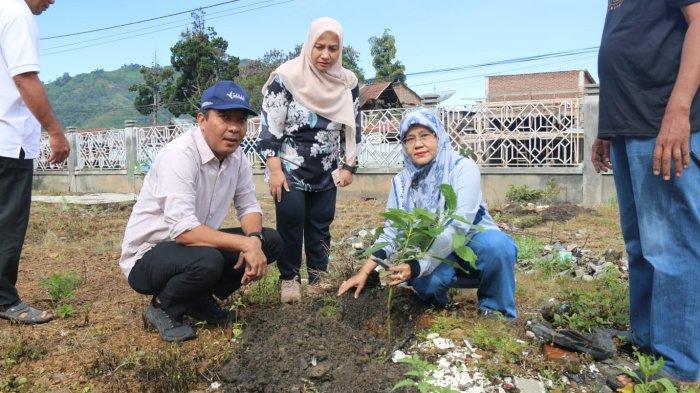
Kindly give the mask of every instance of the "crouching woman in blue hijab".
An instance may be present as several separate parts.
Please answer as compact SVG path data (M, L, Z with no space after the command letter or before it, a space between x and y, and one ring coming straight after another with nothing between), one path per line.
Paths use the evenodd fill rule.
M460 274L465 274L451 265L440 260L446 258L458 263L474 277L480 279L477 294L479 301L479 310L482 315L501 315L509 320L516 318L514 268L518 251L512 238L499 230L488 212L482 197L479 168L474 161L462 156L452 149L450 139L442 124L430 109L419 108L406 114L400 125L400 137L403 145L404 169L393 178L387 208L398 208L408 211L421 208L434 212L444 209L445 203L438 186L444 183L452 185L458 197L457 213L471 222L473 227L453 220L432 244L425 259L397 265L390 267L389 284L394 286L406 281L422 300L439 307L446 306L448 289L454 286ZM338 296L355 287L355 299L359 296L370 273L378 266L371 256L358 273L343 283L339 289ZM475 271L455 254L452 238L457 233L467 234L469 246L477 256ZM398 251L394 239L397 231L387 223L383 232L377 241L389 244L374 253L373 257L390 260L392 255ZM473 226L479 226L478 232Z

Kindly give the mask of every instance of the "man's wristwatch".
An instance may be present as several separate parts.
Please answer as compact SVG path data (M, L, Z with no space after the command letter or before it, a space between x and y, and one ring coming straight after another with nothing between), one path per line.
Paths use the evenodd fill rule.
M343 163L341 167L341 169L347 170L353 174L356 174L358 168L357 166L353 166L345 163Z
M264 243L264 237L262 233L263 232L252 232L247 235L249 237L257 237L261 242L261 244Z

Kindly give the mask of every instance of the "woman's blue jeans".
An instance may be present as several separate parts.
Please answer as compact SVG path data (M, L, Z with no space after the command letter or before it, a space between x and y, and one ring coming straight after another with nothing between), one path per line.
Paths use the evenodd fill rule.
M653 153L657 138L613 138L611 151L614 176L620 212L620 222L629 261L630 319L633 343L646 352L661 356L666 360L664 370L677 379L685 381L700 381L700 133L693 133L691 137L691 151L693 156L688 169L684 170L681 177L666 181L660 176L654 176L652 171Z
M447 258L458 263L468 271L470 277L476 277L480 279L477 291L477 296L479 300L479 308L484 311L498 311L507 319L513 319L517 317L515 302L515 282L514 269L517 256L517 248L512 238L499 230L488 230L475 233L467 245L477 254L476 270L472 269L470 265L453 253ZM447 305L447 293L457 280L457 274L465 274L457 271L454 267L446 263L441 263L431 274L413 279L408 282L423 301L439 306Z

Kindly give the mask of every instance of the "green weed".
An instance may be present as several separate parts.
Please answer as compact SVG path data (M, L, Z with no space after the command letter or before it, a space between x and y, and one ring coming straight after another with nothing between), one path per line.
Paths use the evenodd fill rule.
M517 236L513 236L518 249L518 261L526 261L531 260L535 258L540 258L543 247L542 243L537 239L533 237L527 236Z
M651 356L646 355L639 352L635 352L639 365L640 375L634 371L621 369L632 378L635 382L634 386L626 386L618 390L618 392L627 393L679 393L673 382L666 378L661 378L652 380L652 377L664 367L665 360L662 358L657 359Z
M68 300L75 299L75 291L79 285L81 280L77 273L71 271L66 273L55 273L41 281L40 285L48 292L51 298L51 304L56 310L57 315L61 318L67 318L73 314L73 306L68 303Z
M562 297L562 305L556 308L553 321L555 326L590 332L595 327L609 327L625 330L629 322L628 311L629 305L627 284L619 278L619 273L611 269L600 276L598 280L594 282L593 288L584 289L578 288L565 290Z
M509 202L522 204L540 202L551 203L556 197L560 190L553 179L549 179L544 189L538 189L532 188L526 185L519 185L513 184L509 185L505 195L506 198Z
M410 387L415 388L422 393L453 393L456 391L448 387L443 387L437 386L431 376L431 372L437 369L436 366L422 359L417 355L414 354L410 357L406 357L400 360L400 362L408 365L411 367L409 371L404 374L406 378L396 383L392 389L392 391L400 389L406 389Z
M337 305L337 298L334 296L326 296L322 298L323 302L323 306L320 311L321 315L325 317L334 317L338 314Z
M251 284L247 292L247 301L251 304L269 304L279 302L279 291L278 287L280 276L278 269L269 269L265 275L259 280Z

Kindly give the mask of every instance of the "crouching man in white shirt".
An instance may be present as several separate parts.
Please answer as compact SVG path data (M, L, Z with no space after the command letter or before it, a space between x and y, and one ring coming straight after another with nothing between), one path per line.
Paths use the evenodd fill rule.
M232 81L220 81L203 93L196 126L167 145L160 152L146 178L126 228L120 263L131 287L139 293L153 296L144 314L148 323L159 331L162 340L180 341L195 338L195 332L182 318L186 316L212 324L222 325L230 322L230 313L219 306L215 298L225 299L242 285L260 279L265 273L268 264L276 260L282 248L282 242L276 230L262 227L262 213L256 198L250 163L239 147L247 132L247 116L256 114L250 109L248 93ZM219 229L229 209L233 201L241 228Z

